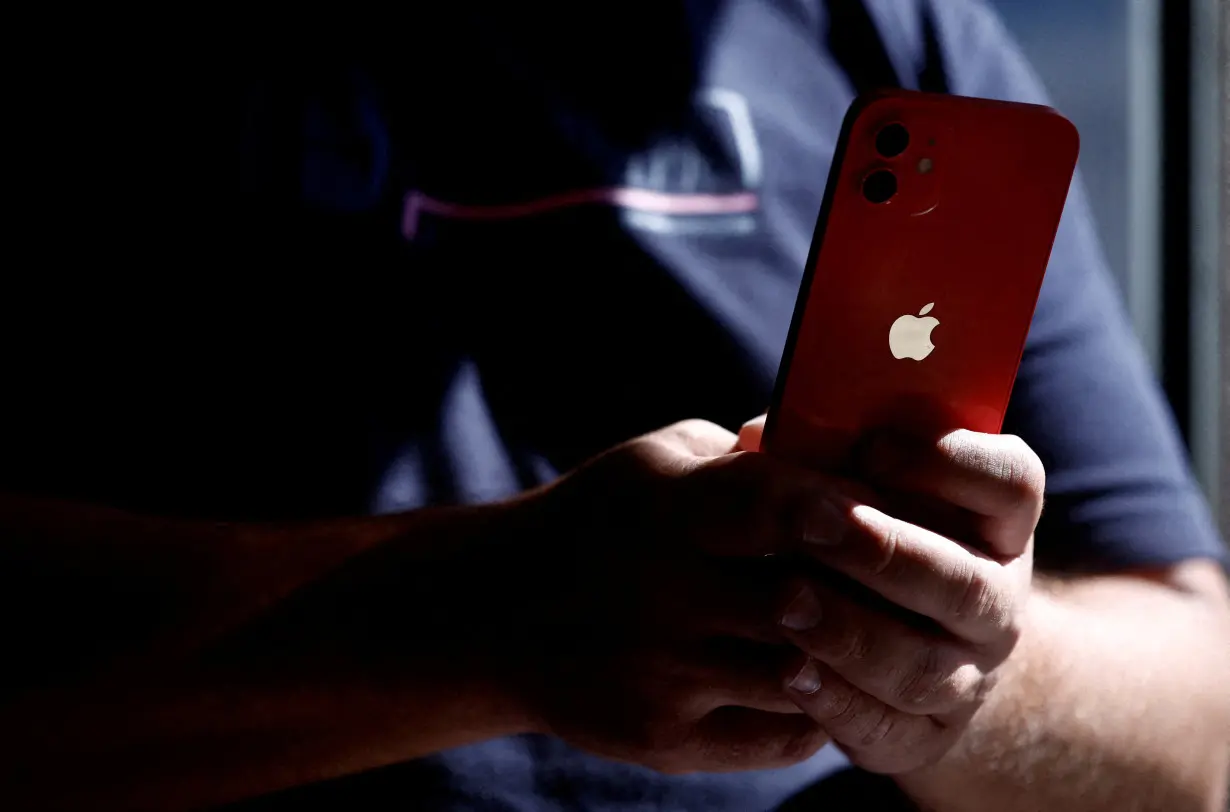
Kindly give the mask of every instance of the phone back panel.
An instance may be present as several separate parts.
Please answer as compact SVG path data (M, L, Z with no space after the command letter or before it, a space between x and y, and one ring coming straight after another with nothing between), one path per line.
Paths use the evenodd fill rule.
M764 440L765 450L812 465L838 466L851 445L870 429L889 425L936 433L954 428L999 432L1080 149L1077 131L1069 121L1047 107L895 90L861 99L852 107L843 126L779 375ZM877 134L893 122L906 126L910 143L900 155L886 159L876 147ZM870 202L864 189L867 177L887 169L897 178L897 193L886 202Z

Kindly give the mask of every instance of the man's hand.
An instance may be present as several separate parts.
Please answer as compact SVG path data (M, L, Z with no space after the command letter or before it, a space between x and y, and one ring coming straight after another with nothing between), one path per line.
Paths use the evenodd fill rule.
M732 453L736 435L705 421L686 421L637 438L608 451L522 503L526 541L509 550L501 579L517 587L504 592L497 629L487 629L507 656L495 664L516 683L535 728L607 757L643 764L665 772L720 771L780 767L805 759L829 740L823 729L793 703L781 677L797 654L776 622L775 608L788 581L773 555L798 548L801 527L818 520L810 512L824 506L822 481L761 454Z
M873 771L898 774L935 761L952 746L995 683L997 669L1012 651L1020 635L1022 609L1030 590L1033 531L1041 511L1045 475L1038 457L1018 438L956 431L930 443L881 436L858 460L861 476L878 494L875 508L841 487L834 490L830 511L810 513L814 523L807 528L807 556L836 575L800 578L781 609L781 623L788 637L809 657L788 680L795 701L828 732L856 764ZM757 449L763 421L754 421L741 432L740 448Z

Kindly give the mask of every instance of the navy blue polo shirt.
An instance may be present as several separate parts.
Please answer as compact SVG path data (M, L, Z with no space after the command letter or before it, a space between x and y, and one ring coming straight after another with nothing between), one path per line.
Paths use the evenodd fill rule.
M223 519L309 518L498 499L549 479L617 442L684 418L699 417L733 428L765 409L771 392L841 120L857 89L888 84L1043 103L1040 84L992 12L976 0L728 1L604 5L480 4L405 13L397 46L255 65L221 117L163 113L154 64L134 67L132 82L109 87L150 131L115 133L115 106L81 107L68 151L111 185L52 189L36 201L61 230L41 246L9 340L41 347L34 364L13 353L2 476L5 487L97 501L154 513ZM1068 203L1015 389L1006 430L1021 435L1040 455L1048 471L1047 507L1036 545L1040 568L1104 571L1220 554L1219 540L1193 481L1171 418L1132 335L1095 238L1087 202L1078 184ZM829 808L860 808L878 797L833 747L790 769L745 774L669 776L592 757L552 738L526 736L473 745L404 765L262 799L260 808L527 810L769 810L810 786L833 787ZM241 181L224 189L205 167L233 164L238 111ZM120 189L138 175L149 187Z

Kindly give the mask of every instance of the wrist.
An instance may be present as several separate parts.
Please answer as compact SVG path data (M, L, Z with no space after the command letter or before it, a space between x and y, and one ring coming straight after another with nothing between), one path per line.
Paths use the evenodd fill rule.
M486 548L480 552L486 574L481 611L491 654L481 689L497 703L508 730L507 735L549 732L538 703L543 648L554 644L551 627L557 620L559 561L552 553L559 539L555 528L568 522L553 518L560 507L552 497L555 486L547 486L483 508L487 525Z
M1054 599L1046 591L1034 588L1025 607L1020 639L1010 655L997 670L994 682L983 703L952 747L936 763L893 777L899 786L916 802L925 808L942 809L965 809L963 804L952 805L952 794L955 787L969 787L981 783L979 775L992 763L1005 769L1030 748L1030 739L1033 723L1046 717L1046 692L1032 689L1031 685L1039 679L1035 663L1046 656L1039 651L1053 633L1057 619Z
M432 617L426 637L433 641L440 673L481 712L475 721L483 726L485 738L544 732L534 695L535 650L545 643L541 620L549 594L549 562L543 552L547 534L539 491L502 502L459 508L450 523L449 543L427 570L429 583L424 586Z

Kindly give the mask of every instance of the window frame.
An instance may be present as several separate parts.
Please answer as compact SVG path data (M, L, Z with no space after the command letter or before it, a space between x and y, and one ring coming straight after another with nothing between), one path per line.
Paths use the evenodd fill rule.
M1230 17L1222 0L1129 0L1129 153L1132 196L1129 230L1132 239L1126 289L1129 311L1146 353L1161 379L1190 453L1195 474L1210 500L1225 538L1230 538L1230 366L1230 248L1225 216L1230 213L1230 141L1230 102L1225 95L1230 91Z

